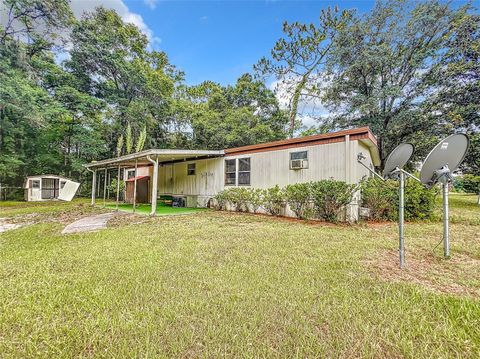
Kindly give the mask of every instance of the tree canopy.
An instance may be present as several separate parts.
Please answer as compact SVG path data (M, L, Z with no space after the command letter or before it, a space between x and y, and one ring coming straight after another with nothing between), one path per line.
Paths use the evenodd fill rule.
M83 163L149 148L221 149L281 139L298 134L302 102L316 100L330 113L318 116L319 126L308 129L309 134L326 130L368 125L377 137L382 161L399 142L408 141L416 144L418 156L423 156L439 138L454 132L467 132L473 141L464 166L465 171L479 174L480 115L479 14L471 5L453 7L450 3L431 0L420 2L401 0L379 1L371 11L365 14L329 8L320 12L318 22L308 24L284 22L283 35L276 43L269 56L261 59L254 67L255 72L242 75L234 84L225 86L208 80L196 85L186 85L183 73L169 59L167 53L151 49L146 36L135 25L124 22L115 11L100 7L75 20L67 0L3 0L6 19L0 27L0 183L20 186L26 175L54 172L81 180L85 174ZM270 90L266 80L276 80L286 96L288 108L283 110L278 99L280 94Z

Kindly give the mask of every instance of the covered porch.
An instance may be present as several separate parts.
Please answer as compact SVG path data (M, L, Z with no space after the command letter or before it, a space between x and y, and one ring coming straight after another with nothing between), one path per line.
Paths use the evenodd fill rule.
M103 206L107 208L107 198L111 188L110 183L116 178L115 199L114 204L109 203L108 207L118 210L126 209L125 204L120 201L121 182L128 180L131 185L131 192L128 194L131 211L134 212L145 213L148 205L150 207L149 214L154 215L158 214L158 209L164 209L165 204L159 205L158 200L159 195L158 191L159 183L159 166L183 162L200 160L224 156L224 151L194 150L153 149L114 158L91 162L85 166L92 174L91 205L96 206L98 196L103 199ZM139 196L143 197L141 202L145 202L145 193L139 193L138 185L141 180L145 181L145 175L138 176L138 168L150 167L151 178L148 178L148 191L147 198L151 204L143 204L138 208ZM125 169L133 169L133 174L131 178L125 178Z

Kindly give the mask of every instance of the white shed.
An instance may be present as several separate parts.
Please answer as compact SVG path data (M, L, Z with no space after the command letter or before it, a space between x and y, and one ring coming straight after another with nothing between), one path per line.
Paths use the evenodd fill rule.
M79 187L79 183L58 175L47 174L45 175L27 176L24 187L25 191L25 201L38 201L57 200L71 201Z

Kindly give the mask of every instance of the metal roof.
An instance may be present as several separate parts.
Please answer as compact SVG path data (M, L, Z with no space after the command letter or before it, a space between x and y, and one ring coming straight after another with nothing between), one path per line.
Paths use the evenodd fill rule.
M224 151L200 150L169 149L151 149L135 153L126 155L115 158L107 159L99 161L96 161L83 165L87 168L105 167L111 165L117 165L130 166L135 164L135 160L137 159L138 165L151 164L147 157L154 159L158 157L159 162L168 162L180 160L191 160L199 158L219 157L224 155Z
M328 133L289 139L246 146L221 150L195 150L173 149L152 149L139 152L114 158L97 161L84 165L87 168L107 167L110 165L133 166L136 160L138 165L142 166L151 164L147 157L154 159L158 156L159 163L176 161L202 159L212 157L231 156L258 152L271 151L283 149L326 144L329 143L345 141L345 136L349 134L351 142L357 140L362 142L369 147L373 160L375 165L379 165L380 161L377 145L377 140L368 127L361 127Z

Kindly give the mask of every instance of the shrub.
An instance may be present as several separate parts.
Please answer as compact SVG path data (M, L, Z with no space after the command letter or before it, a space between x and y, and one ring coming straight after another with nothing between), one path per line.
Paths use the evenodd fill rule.
M459 191L463 191L469 193L473 193L477 194L480 193L480 176L476 176L471 174L466 174L464 175L456 178L454 182L454 186L455 190Z
M310 183L310 190L314 205L315 212L319 219L331 222L338 222L338 215L340 210L352 201L353 194L355 186L342 181L330 180L321 180L321 181Z
M308 207L311 197L310 183L296 183L298 184L287 185L285 189L285 196L286 200L290 207L297 217L303 219L307 219L311 216L311 212Z
M370 211L370 218L374 220L395 220L398 213L398 184L396 181L392 180L383 181L373 177L366 180L361 183L361 206L368 208Z
M254 213L257 213L258 209L263 206L264 198L264 191L261 189L249 189L249 203Z
M263 190L263 205L265 209L269 214L274 215L280 215L282 210L285 205L285 191L277 185L274 187Z
M214 197L216 201L218 209L225 210L228 203L237 211L244 212L248 212L248 205L252 203L253 198L252 193L254 190L249 188L237 187L233 187L220 192ZM258 207L255 209L258 210Z
M418 220L429 220L434 217L435 201L438 190L436 187L429 189L425 188L422 184L409 178L405 183L405 218L407 221ZM396 202L398 208L398 194Z
M371 218L375 220L397 220L399 199L398 188L398 182L393 180L383 181L373 178L371 178L361 183L361 205L370 209ZM427 189L420 183L408 178L405 182L405 219L410 221L413 220L425 220L433 218L435 206L435 198L437 191L435 188Z
M226 206L228 202L228 195L226 190L225 190L218 193L214 196L214 206L216 210L226 210Z

